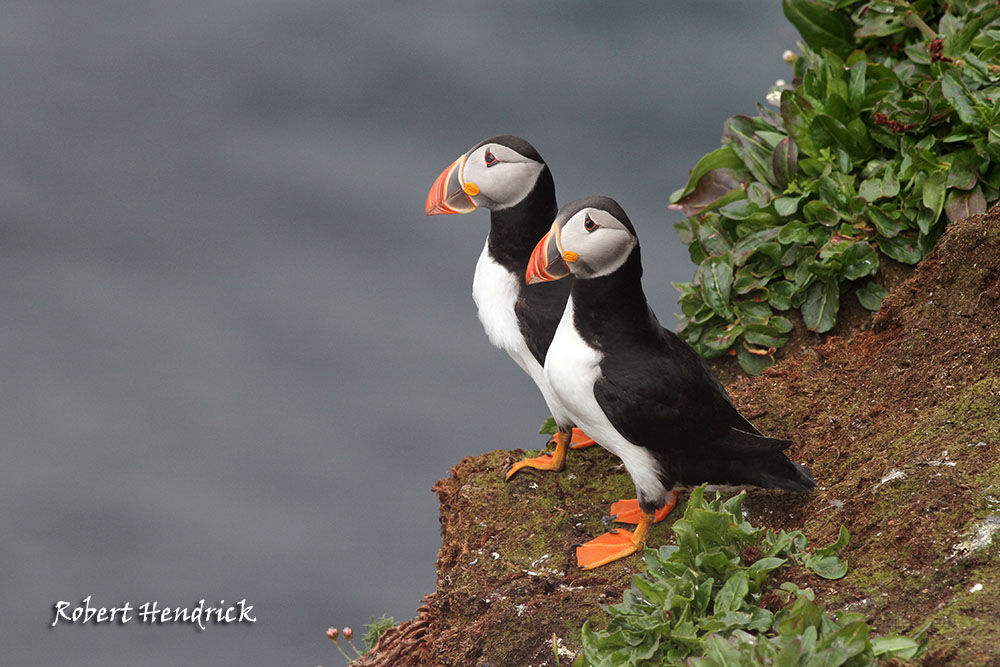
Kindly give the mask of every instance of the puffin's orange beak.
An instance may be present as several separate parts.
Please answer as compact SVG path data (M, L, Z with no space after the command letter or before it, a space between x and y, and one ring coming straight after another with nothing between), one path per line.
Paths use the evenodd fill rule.
M466 213L478 208L464 188L461 177L462 169L468 155L463 155L444 170L435 181L428 194L425 209L427 215Z
M530 284L561 279L569 275L570 270L564 258L564 254L560 249L560 228L558 223L553 223L552 228L536 245L530 257L526 271L526 283ZM574 258L573 254L567 253Z

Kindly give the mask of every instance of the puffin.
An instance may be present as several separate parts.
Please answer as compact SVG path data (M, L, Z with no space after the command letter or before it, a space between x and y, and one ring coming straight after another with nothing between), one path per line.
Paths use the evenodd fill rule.
M536 383L551 411L551 390L544 378L543 367L545 356L568 298L571 285L554 283L527 286L522 276L536 241L549 227L557 211L554 182L549 168L535 148L523 138L511 135L498 135L480 142L444 169L435 181L428 194L425 209L427 215L468 213L481 206L490 210L490 231L476 266L473 281L473 296L481 323L491 343L507 353ZM564 469L567 450L587 447L597 444L578 429L556 434L554 453L516 462L506 474L507 481L523 468L558 471Z
M641 548L656 515L671 512L681 490L704 483L719 487L755 487L807 492L816 486L810 470L783 454L792 441L766 437L738 412L727 392L699 354L673 332L660 325L643 292L639 241L631 221L618 203L609 197L591 197L566 204L533 250L524 278L528 284L545 284L572 275L571 293L544 361L544 377L552 393L550 407L559 429L580 428L621 459L635 485L641 514L635 531L612 530L576 548L578 566L589 570L632 554Z
M572 281L553 282L529 285L524 281L524 273L537 239L549 229L558 209L551 171L536 149L525 139L511 135L498 135L480 142L445 168L434 182L427 196L425 211L427 215L470 213L481 206L490 210L490 230L476 266L473 282L473 296L481 323L491 343L505 352L533 379L552 413L552 390L545 378L543 369L545 357L568 299ZM556 471L564 470L567 450L590 447L596 443L579 429L560 429L551 443L555 445L553 453L515 462L505 476L507 482L523 468ZM638 499L622 499L611 504L609 515L613 521L634 524L641 519ZM668 513L656 514L656 520L662 520Z

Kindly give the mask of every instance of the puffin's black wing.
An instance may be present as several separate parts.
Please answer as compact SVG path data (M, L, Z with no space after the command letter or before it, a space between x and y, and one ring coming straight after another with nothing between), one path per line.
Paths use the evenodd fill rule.
M627 354L606 355L601 367L602 375L594 385L595 398L614 427L631 442L666 455L679 455L697 458L752 458L787 449L791 441L764 437L737 411L721 384L696 352L672 332L658 327L659 334L641 344L631 340L627 345Z
M530 351L539 364L544 365L545 357L568 300L572 279L523 286L514 308L520 330Z

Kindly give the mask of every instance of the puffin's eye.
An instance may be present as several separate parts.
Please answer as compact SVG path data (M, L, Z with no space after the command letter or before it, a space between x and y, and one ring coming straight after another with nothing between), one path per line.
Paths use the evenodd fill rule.
M587 232L592 232L600 226L594 222L588 214L585 219L584 223L584 227Z
M485 163L487 168L491 167L499 163L499 161L492 153L488 148L484 155Z

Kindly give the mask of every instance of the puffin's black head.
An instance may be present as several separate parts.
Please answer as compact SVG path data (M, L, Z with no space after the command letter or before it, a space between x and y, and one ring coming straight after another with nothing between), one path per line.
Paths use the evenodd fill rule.
M571 273L577 278L586 279L609 275L624 264L639 243L633 226L625 212L615 200L607 197L591 197L570 202L559 211L550 230L537 244L530 259L526 273L527 284L563 278Z
M434 182L428 195L425 209L427 215L469 212L480 206L496 211L514 206L525 199L546 167L545 163L534 147L522 138L510 135L498 135L478 144L446 168Z

